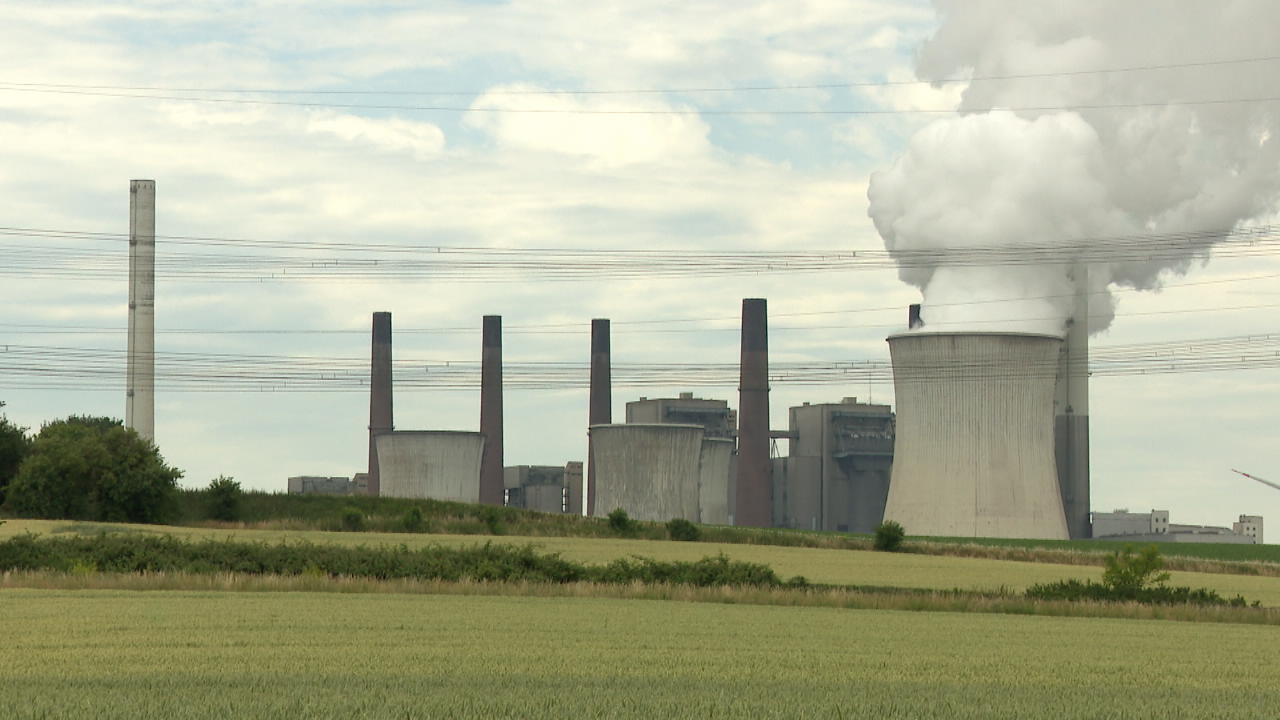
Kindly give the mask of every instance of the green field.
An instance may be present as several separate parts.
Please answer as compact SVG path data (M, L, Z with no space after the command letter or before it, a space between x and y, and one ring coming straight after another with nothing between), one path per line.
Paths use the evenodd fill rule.
M1 594L0 717L195 718L659 717L1032 718L1256 718L1273 716L1280 701L1273 669L1280 660L1280 631L1275 628L1096 619L790 608L628 600L380 595L7 590Z
M432 543L449 546L468 545L488 541L516 544L532 543L545 550L560 553L567 559L589 563L602 563L636 554L663 560L694 560L721 552L733 559L767 564L783 577L802 575L812 582L862 586L992 591L1003 589L1020 591L1032 584L1071 578L1099 580L1102 570L1097 567L945 556L756 545L633 540L611 538L493 537L391 533L343 533L316 531L223 530L196 528L135 525L113 526L56 521L13 520L0 527L0 538L28 531L50 533L73 531L93 532L103 528L141 532L161 532L190 537L230 537L271 542L304 540L316 543L370 544L405 544L413 548ZM1267 606L1280 606L1280 578L1188 572L1173 572L1172 584L1211 588L1226 596L1242 595L1251 602L1256 600Z

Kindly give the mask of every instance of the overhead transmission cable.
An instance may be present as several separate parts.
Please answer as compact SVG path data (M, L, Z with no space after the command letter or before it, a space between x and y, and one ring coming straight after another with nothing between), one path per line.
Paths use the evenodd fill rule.
M146 92L289 95L386 96L468 96L491 95L514 96L604 95L687 94L847 89L884 87L956 84L1143 72L1240 65L1280 61L1280 56L1253 57L1125 66L1108 68L966 76L919 80L874 80L805 84L786 84L614 89L474 89L470 90L410 89L320 89L286 88L208 87L161 85L130 85L21 82L0 79L0 87L41 89Z

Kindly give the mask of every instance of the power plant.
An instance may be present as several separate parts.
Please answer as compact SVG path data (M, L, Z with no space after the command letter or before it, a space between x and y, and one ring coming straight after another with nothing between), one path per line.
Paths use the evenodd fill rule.
M695 398L690 392L673 398L643 398L627 403L625 423L612 424L610 321L599 317L591 322L586 464L571 461L562 466L504 466L502 322L496 314L481 318L480 431L395 430L391 312L372 313L367 470L351 481L315 475L291 478L291 492L366 492L372 495L444 499L561 512L596 514L622 507L638 519L661 521L678 518L707 523L868 533L884 519L898 520L911 534L985 537L1082 538L1091 537L1088 406L1088 334L1087 269L1073 270L1078 291L1065 337L1010 332L935 332L926 327L919 304L909 307L907 332L889 336L897 408L846 399L791 407L786 430L770 430L767 300L755 297L742 300L738 410L724 400ZM126 423L144 437L154 440L155 182L148 180L131 181L129 316ZM771 457L771 444L781 439L789 443L786 456Z

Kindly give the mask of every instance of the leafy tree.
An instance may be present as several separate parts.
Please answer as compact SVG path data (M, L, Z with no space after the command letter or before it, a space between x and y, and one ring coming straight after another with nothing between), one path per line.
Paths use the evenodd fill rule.
M220 475L210 482L207 492L207 511L210 519L229 522L234 522L240 520L242 489L240 483L229 477Z
M1166 583L1171 578L1168 572L1161 572L1164 563L1156 545L1149 545L1135 554L1132 547L1128 546L1106 557L1102 583L1117 593L1123 595L1135 595L1140 591Z
M26 434L26 429L12 423L5 417L0 414L0 504L4 503L7 486L11 483L23 459L26 455L30 447L30 439ZM5 404L0 401L0 408Z
M8 490L6 503L11 510L22 516L135 522L159 522L169 518L175 510L176 483L182 472L165 464L154 445L110 418L73 416L44 426L31 443L30 449Z

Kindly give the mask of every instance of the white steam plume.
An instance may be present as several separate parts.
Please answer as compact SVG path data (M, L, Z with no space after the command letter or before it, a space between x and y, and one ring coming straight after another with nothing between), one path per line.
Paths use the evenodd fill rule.
M918 132L892 168L871 175L869 212L888 249L899 256L909 251L943 251L959 259L964 248L1060 245L1093 260L1107 237L1228 230L1274 213L1280 208L1280 102L1177 104L1184 101L1280 97L1280 61L1257 62L971 82L963 94L959 117L937 121ZM928 81L961 76L988 77L1181 64L1280 55L1273 29L1280 26L1280 2L1264 0L1171 3L1166 0L935 0L942 25L918 52L917 75ZM944 261L933 267L900 266L900 278L922 289L926 324L933 330L991 329L1062 333L1072 305L1071 263L972 266ZM1155 288L1165 273L1185 273L1198 256L1207 259L1208 247L1179 257L1089 263L1090 325L1094 333L1109 327L1115 308L1108 287ZM1079 109L1005 112L991 109L1065 106ZM1151 104L1147 107L1088 109L1085 105ZM1024 299L1016 302L963 304L1003 297Z

